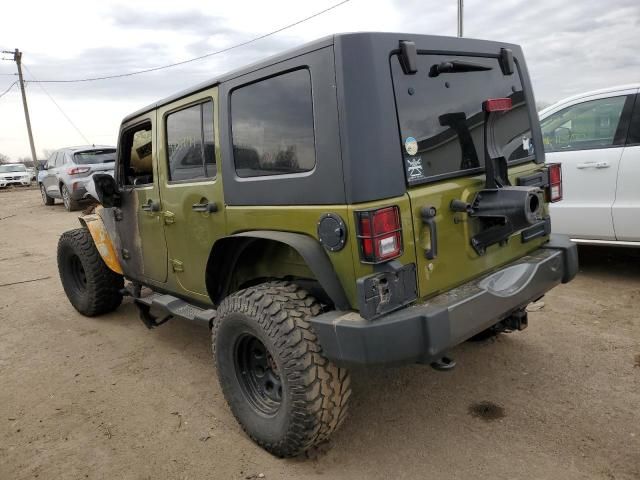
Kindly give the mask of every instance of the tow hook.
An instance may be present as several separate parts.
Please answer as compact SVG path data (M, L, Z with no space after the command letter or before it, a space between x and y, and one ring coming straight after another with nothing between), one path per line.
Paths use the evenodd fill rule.
M430 366L434 369L438 371L449 371L456 367L456 362L451 358L447 356L442 356L441 358L431 363Z

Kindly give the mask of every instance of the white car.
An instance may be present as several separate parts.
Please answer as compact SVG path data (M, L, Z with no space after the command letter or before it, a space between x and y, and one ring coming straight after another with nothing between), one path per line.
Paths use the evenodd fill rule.
M31 183L31 175L24 164L4 164L0 166L0 188L6 187L10 185L16 185L29 186Z
M539 112L545 148L547 164L560 163L562 168L563 200L551 205L552 231L567 234L578 243L640 246L640 83L585 93L565 99Z

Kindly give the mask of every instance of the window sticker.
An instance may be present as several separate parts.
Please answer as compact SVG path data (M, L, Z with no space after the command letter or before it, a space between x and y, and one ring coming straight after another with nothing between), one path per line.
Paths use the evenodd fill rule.
M414 155L417 153L418 149L418 144L415 138L413 137L407 137L404 144L406 152L410 155Z
M416 157L410 156L405 156L405 166L407 179L409 183L421 180L425 178L424 171L423 161L421 156Z

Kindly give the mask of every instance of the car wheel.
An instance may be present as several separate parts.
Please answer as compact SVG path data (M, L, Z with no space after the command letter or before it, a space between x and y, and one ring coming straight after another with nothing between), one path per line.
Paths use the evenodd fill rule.
M234 293L221 302L212 326L213 357L222 391L234 415L247 434L258 444L274 455L281 457L295 456L324 441L339 427L345 417L351 391L348 371L335 365L324 356L308 319L322 311L317 300L295 284L284 282L270 282Z
M47 194L45 186L42 184L40 184L40 190L43 202L45 205L50 206L54 204L54 199Z
M60 238L58 245L57 256L59 273L64 290L72 305L82 314L86 316L95 316L113 311L119 306L123 298L121 291L124 287L124 281L123 276L114 272L107 267L96 248L90 233L86 228L78 228L64 233Z
M62 198L63 199L63 203L67 211L73 211L79 208L78 202L72 198L67 186L63 184L60 189Z

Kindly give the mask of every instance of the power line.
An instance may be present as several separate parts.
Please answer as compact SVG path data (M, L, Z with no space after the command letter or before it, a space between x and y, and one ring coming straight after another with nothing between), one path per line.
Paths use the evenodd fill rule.
M42 90L50 99L66 119L70 124L84 140L88 144L93 144L87 138L64 111L51 95L44 87L35 77L26 64L22 63L22 65L29 74L33 80L28 83L38 83L38 85Z
M344 0L340 2L288 25L284 26L265 34L253 38L244 42L196 57L187 60L165 65L126 73L106 76L77 79L44 80L34 81L37 83L73 83L97 81L132 76L170 68L200 60L224 53L258 41L286 30L323 14L351 1L352 0Z
M0 98L7 94L18 82L19 81L14 81L5 91L0 94Z

